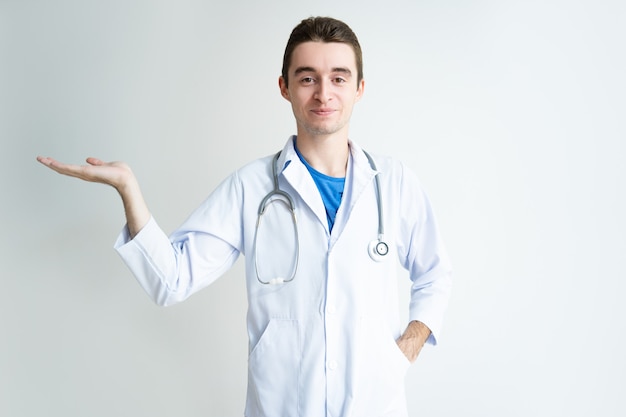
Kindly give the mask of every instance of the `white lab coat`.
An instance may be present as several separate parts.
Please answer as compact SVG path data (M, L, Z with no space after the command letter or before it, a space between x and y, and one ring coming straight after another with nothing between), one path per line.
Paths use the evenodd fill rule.
M290 138L278 159L280 188L294 198L300 240L300 259L295 280L281 285L263 285L257 279L252 252L260 201L272 189L271 156L254 161L235 172L222 183L170 238L166 237L153 219L131 241L125 229L114 246L143 287L157 304L168 305L181 301L212 282L232 266L240 253L245 254L248 303L249 365L248 390L245 415L249 417L340 417L407 416L403 378L410 364L395 343L408 321L399 317L396 268L398 264L406 268L413 283L408 319L424 322L433 331L428 343L437 343L450 289L450 267L428 200L416 178L403 164L389 158L374 157L380 177L384 216L385 240L391 249L384 262L374 262L367 252L368 244L378 236L378 218L373 171L361 149L351 141L345 189L331 234L322 200L309 172L299 159ZM259 271L264 280L277 276L288 277L294 262L293 231L290 214L282 204L271 204L262 222L257 246Z

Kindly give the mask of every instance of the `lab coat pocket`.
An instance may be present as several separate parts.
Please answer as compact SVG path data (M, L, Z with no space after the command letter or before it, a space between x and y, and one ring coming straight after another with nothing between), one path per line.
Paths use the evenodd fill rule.
M258 342L251 352L249 358L249 382L256 395L256 407L262 416L289 416L296 415L298 400L298 385L301 351L299 339L299 328L297 320L283 319L271 319Z
M353 417L388 416L406 416L406 405L404 381L407 372L410 366L410 362L399 348L392 334L384 324L370 317L363 325L364 346L367 350L367 354L363 356L359 368L359 382L358 397L362 399L355 407Z
M396 341L391 338L387 339L388 343L387 351L391 352L389 354L390 360L392 360L400 373L403 374L407 371L411 364L411 363L402 350L401 350Z

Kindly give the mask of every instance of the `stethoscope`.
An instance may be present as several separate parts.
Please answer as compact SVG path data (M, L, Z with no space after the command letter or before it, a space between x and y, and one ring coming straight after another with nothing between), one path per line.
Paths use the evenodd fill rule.
M290 282L294 280L299 264L299 256L300 248L297 221L295 213L295 205L293 199L287 192L280 190L278 180L278 169L277 164L281 152L279 152L272 158L272 167L273 189L260 201L253 245L253 254L255 273L258 281L262 284L276 285ZM293 224L295 244L295 260L293 269L289 278L281 277L277 277L266 280L262 279L259 274L257 254L256 254L258 231L263 216L266 210L271 204L277 202L286 205L290 212ZM368 246L368 254L375 262L381 262L389 252L389 248L387 244L384 240L383 209L378 172L374 178L378 216L378 234L377 239L371 241ZM367 158L372 169L377 172L375 162L367 152L363 151Z

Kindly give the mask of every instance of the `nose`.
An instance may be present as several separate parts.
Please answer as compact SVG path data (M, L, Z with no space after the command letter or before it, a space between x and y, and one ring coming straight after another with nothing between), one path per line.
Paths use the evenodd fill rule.
M323 80L318 83L315 91L314 98L322 103L324 103L328 102L331 98L330 90L329 81L325 80Z

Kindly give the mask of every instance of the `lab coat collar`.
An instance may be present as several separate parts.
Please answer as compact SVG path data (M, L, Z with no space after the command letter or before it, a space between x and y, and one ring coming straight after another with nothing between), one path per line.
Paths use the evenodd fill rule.
M353 141L349 140L350 157L348 163L345 186L341 204L334 223L331 245L338 239L353 208L364 190L373 186L373 179L377 172L371 167L367 158L361 147ZM308 171L297 155L294 145L295 136L291 136L282 150L278 160L278 166L282 168L278 177L284 177L294 190L315 214L330 236L325 208L318 189Z
M363 149L355 142L351 140L348 140L351 158L348 162L348 173L350 170L350 164L353 163L357 172L371 179L377 173L381 170L375 170L371 167ZM278 159L278 166L281 167L279 175L285 171L292 162L301 162L298 156L294 145L296 137L294 134L287 141Z
M374 189L374 177L379 172L372 168L362 148L353 141L349 141L350 151L350 156L348 164L347 176L341 205L337 213L330 244L331 248L340 237L348 221L355 206L365 191Z
M380 172L380 169L375 170L372 168L365 154L365 151L356 143L350 140L349 141L349 146L351 154L352 160L355 165L356 170L361 174L366 176L370 181L375 174Z
M278 177L283 177L291 186L294 192L298 194L305 203L314 213L328 234L329 234L325 208L318 189L312 177L298 156L294 145L296 136L291 136L282 150L278 160L278 166L283 168Z
M278 166L281 167L279 171L279 175L283 174L283 173L287 168L292 163L290 162L300 160L296 152L294 144L296 136L294 135L289 138L281 151L278 161Z

